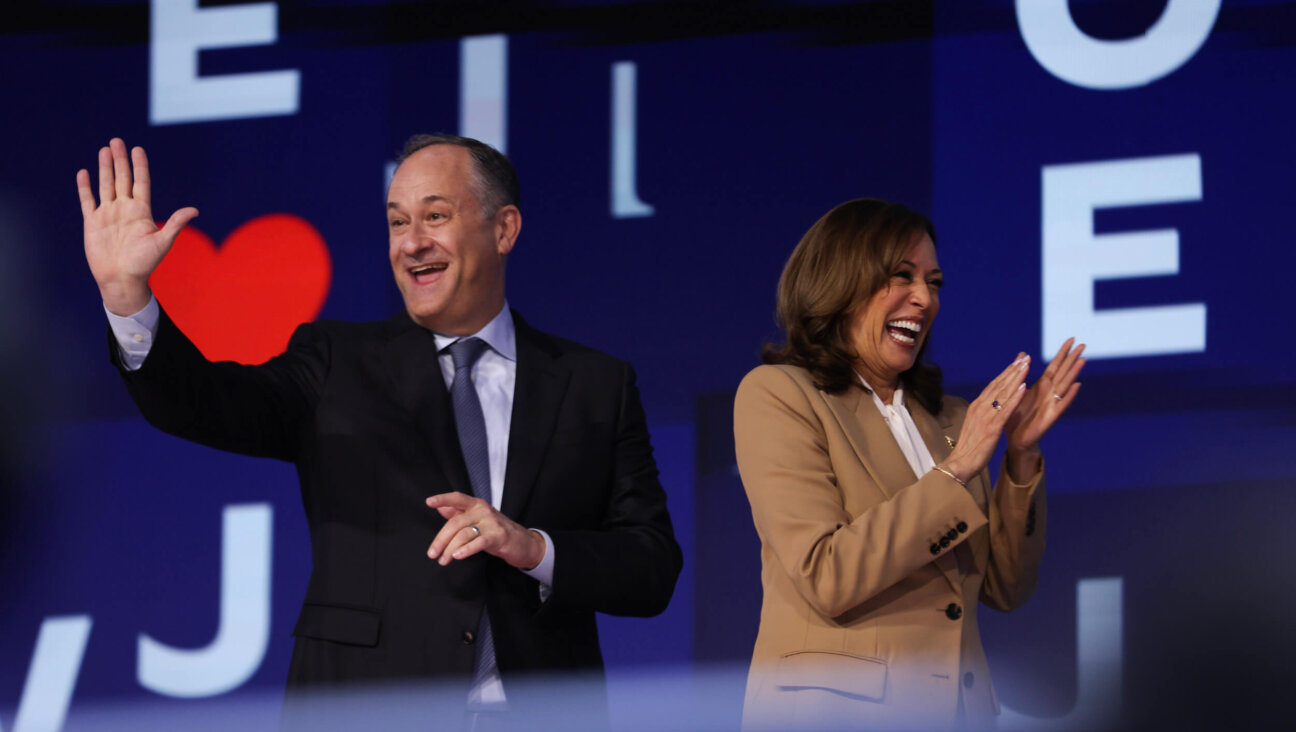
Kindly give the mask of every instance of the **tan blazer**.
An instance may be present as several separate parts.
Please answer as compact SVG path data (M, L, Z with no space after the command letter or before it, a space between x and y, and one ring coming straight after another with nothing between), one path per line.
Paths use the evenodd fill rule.
M975 620L978 600L1005 612L1022 604L1034 590L1045 537L1045 503L1043 470L1027 485L1013 484L1003 469L992 493L987 470L968 481L967 489L936 470L917 479L869 394L858 387L833 396L817 389L805 369L766 365L749 372L737 390L734 425L737 462L762 544L763 606L745 697L743 726L838 726L925 727L954 723L962 713L969 722L991 719L999 711ZM957 440L967 408L966 401L946 395L942 412L933 417L912 399L905 400L933 460L940 464Z

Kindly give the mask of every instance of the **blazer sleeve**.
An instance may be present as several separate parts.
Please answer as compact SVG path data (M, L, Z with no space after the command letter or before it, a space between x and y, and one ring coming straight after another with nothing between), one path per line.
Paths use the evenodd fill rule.
M286 352L264 364L252 366L231 362L209 362L163 310L152 348L140 368L131 372L123 367L115 340L109 332L109 357L118 368L131 396L149 423L172 435L223 450L255 456L292 460L297 455L301 424L309 414L327 367L327 341L320 328L306 323L294 332Z
M957 545L989 522L968 490L941 472L932 471L908 486L888 487L889 498L875 486L841 485L833 460L858 459L853 455L830 454L829 428L812 401L823 397L779 367L763 366L750 373L740 385L735 402L734 430L737 462L758 533L803 598L820 614L834 618L874 597ZM881 499L853 517L845 508L844 491L874 490Z
M1038 581L1038 571L1045 545L1046 509L1045 483L1043 465L1035 476L1025 484L1017 484L1010 479L1006 463L1001 467L997 484L990 503L989 529L990 533L990 558L980 596L983 603L1005 612L1021 606L1033 593Z
M647 617L659 614L667 608L682 566L682 553L674 537L663 488L660 482L634 372L629 364L621 363L613 452L613 468L607 495L607 505L600 526L578 530L549 530L555 546L554 594L546 604L552 610L561 607L576 607L614 615Z

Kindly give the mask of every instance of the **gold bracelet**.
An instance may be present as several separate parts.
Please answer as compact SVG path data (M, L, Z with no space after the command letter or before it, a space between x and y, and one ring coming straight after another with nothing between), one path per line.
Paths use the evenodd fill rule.
M967 483L963 480L959 478L950 470L941 465L934 465L933 469L934 469L946 475L964 487L967 488Z

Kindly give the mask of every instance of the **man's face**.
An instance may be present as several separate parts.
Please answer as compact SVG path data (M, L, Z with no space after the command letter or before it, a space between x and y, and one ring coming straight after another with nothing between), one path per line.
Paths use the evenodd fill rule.
M488 218L473 188L473 164L469 151L456 145L440 144L423 148L406 159L398 168L389 187L387 209L389 237L389 254L395 279L411 318L423 327L448 335L468 335L481 329L502 309L505 299L505 259L520 229L520 214L516 206L505 206Z

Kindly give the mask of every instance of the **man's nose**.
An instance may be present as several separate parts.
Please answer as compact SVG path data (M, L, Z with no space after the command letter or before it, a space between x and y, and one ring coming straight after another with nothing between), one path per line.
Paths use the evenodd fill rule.
M415 223L407 233L401 244L401 248L402 252L408 255L413 255L431 246L433 239L428 228L420 223Z

